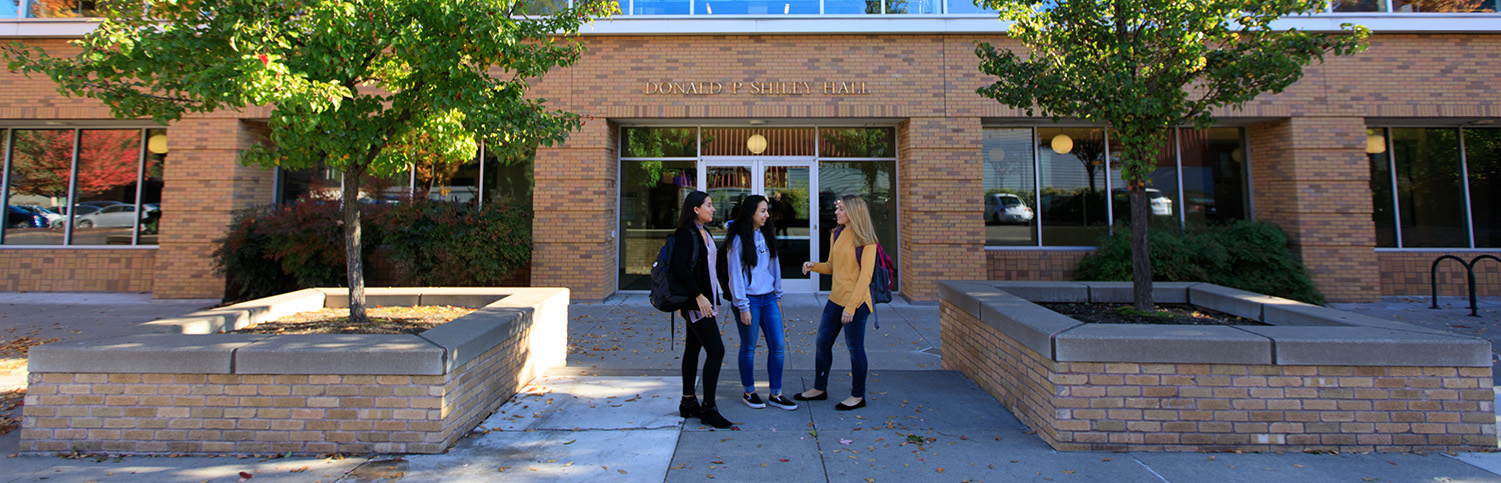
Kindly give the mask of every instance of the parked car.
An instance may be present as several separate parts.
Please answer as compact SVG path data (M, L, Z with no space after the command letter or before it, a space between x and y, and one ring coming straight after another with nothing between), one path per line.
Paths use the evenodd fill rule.
M1173 215L1173 201L1162 194L1159 189L1151 188L1145 189L1150 205L1150 211L1153 216L1169 216ZM1127 189L1123 188L1117 188L1113 190L1113 196L1117 203L1116 206L1117 214L1123 209L1129 210L1129 193Z
M6 228L42 228L47 226L46 218L40 215L35 214L28 210L15 205L7 205L7 210L5 218L5 224Z
M97 227L134 227L137 218L146 219L146 211L142 211L138 216L135 205L121 204L107 206L93 213L75 216L75 227L82 229Z
M15 205L45 219L47 227L58 228L63 226L65 218L61 215L46 208L36 205Z
M1035 214L1032 208L1028 207L1019 196L1012 194L990 194L985 197L985 222L995 224L1008 223L1025 224L1034 219Z

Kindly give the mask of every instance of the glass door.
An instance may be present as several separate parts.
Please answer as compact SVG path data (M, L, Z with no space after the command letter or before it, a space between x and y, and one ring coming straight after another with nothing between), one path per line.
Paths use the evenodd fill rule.
M712 228L722 240L725 221L732 219L736 207L747 197L755 193L767 197L771 216L769 221L775 229L777 250L783 279L783 291L789 293L810 293L817 289L817 274L804 275L800 272L803 261L818 260L818 245L812 242L812 237L819 229L810 194L815 192L816 169L811 159L790 157L777 159L757 158L720 158L701 161L699 185L712 199L717 210Z

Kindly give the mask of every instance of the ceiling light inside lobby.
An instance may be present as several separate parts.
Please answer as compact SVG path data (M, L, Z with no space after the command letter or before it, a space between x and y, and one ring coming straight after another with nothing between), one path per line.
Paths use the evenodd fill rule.
M1051 139L1050 146L1053 151L1058 154L1067 154L1071 152L1073 148L1073 140L1067 134L1058 134Z
M1384 136L1379 134L1367 134L1365 151L1369 154L1378 154L1386 152L1387 148Z
M167 136L163 134L157 134L149 137L148 140L147 147L150 152L156 154L167 154L169 149Z
M760 134L754 134L747 140L746 145L747 149L753 154L762 154L766 149L768 144L766 138Z

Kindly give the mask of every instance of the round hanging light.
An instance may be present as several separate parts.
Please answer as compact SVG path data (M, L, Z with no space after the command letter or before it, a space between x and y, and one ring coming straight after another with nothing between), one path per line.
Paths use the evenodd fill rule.
M1365 152L1369 154L1378 154L1386 152L1387 148L1384 136L1380 134L1367 134Z
M147 145L148 151L155 154L167 154L169 150L168 147L168 140L166 134L156 134L149 137Z
M755 134L747 139L746 145L747 149L753 154L761 154L767 149L768 143L766 138L760 134Z
M1073 141L1067 134L1058 134L1052 138L1050 145L1053 151L1058 154L1067 154L1071 152L1073 148Z

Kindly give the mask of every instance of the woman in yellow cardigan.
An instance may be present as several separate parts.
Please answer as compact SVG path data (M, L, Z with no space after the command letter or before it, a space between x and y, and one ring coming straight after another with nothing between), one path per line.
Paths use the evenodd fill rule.
M851 360L852 380L851 396L834 407L842 411L865 407L865 384L867 373L867 359L864 349L865 323L873 308L869 286L874 272L877 240L866 202L857 195L844 195L836 204L836 221L840 226L832 237L830 254L826 263L804 262L803 273L811 271L832 276L832 288L823 312L816 339L815 374L814 388L793 396L798 400L826 400L829 371L832 363L831 351L836 338L843 329ZM857 260L856 248L861 248L861 257Z

